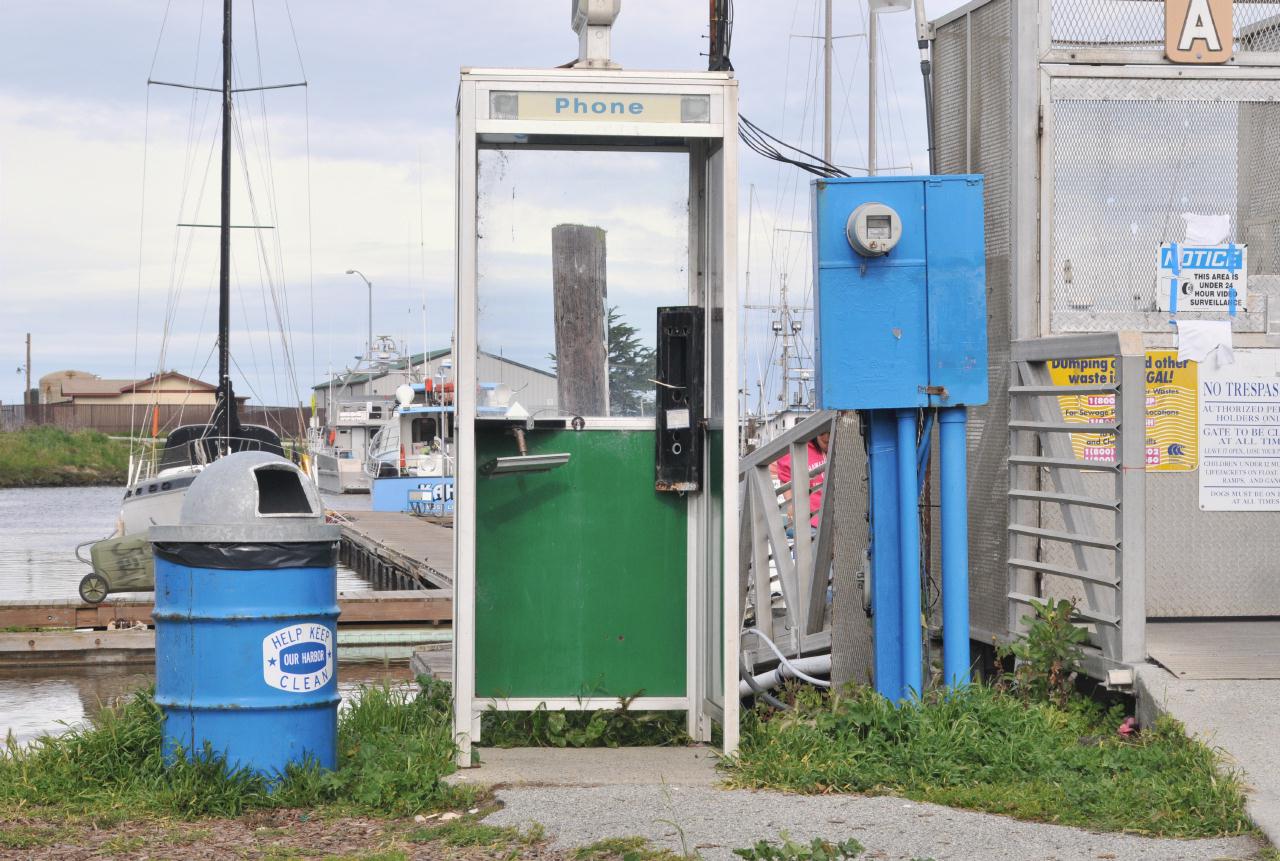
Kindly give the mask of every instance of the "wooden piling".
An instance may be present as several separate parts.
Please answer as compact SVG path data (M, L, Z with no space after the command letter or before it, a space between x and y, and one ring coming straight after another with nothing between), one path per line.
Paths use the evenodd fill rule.
M608 416L609 398L606 317L606 233L598 227L562 223L552 229L552 257L557 377L559 408L562 414L589 416Z

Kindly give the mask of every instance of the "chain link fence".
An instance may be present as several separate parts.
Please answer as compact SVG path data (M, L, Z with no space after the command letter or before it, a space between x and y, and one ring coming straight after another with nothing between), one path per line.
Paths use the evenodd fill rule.
M1015 0L993 0L938 28L934 45L934 126L938 173L978 173L984 175L984 187L990 402L971 409L968 435L970 531L970 599L972 628L985 637L1005 632L1007 486L1011 307L1014 289L1011 253L1012 244L1013 48L1011 36ZM931 535L940 535L937 508L929 512ZM932 553L934 579L940 579L940 554Z
M1162 243L1185 241L1184 212L1231 216L1233 240L1249 246L1248 310L1235 316L1232 327L1239 332L1267 332L1268 309L1280 292L1280 271L1274 246L1280 233L1280 140L1273 131L1280 126L1280 81L1263 80L1054 77L1051 84L1047 147L1052 156L1050 270L1053 332L1130 331L1168 332L1168 312L1158 312L1156 251ZM1213 316L1180 311L1180 317Z
M1054 49L1117 49L1163 51L1165 34L1165 0L1051 0L1050 46ZM1280 1L1234 0L1233 30L1236 52L1280 52Z

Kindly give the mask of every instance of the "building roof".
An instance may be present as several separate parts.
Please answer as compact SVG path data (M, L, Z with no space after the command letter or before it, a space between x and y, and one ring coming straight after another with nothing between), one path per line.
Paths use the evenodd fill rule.
M191 391L214 392L218 389L214 385L175 371L165 371L142 380L112 379L77 375L64 379L61 386L61 393L64 397L117 395L133 392L150 391L164 379L174 379L185 381L189 386Z
M445 357L453 353L449 347L426 353L418 353L388 365L386 371L357 373L342 377L335 377L331 383L344 386L358 385L385 377L395 371L401 371ZM555 375L543 370L482 350L481 354L521 369L553 378ZM330 386L330 380L313 385L313 390L323 390Z

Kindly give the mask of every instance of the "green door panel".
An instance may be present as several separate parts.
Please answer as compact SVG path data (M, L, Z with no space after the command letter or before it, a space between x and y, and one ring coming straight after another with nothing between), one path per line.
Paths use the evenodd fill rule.
M654 491L654 431L527 431L529 453L570 452L570 463L548 472L476 478L476 695L481 698L611 696L684 696L686 692L686 503L682 496ZM477 463L517 454L515 441L504 429L477 427Z

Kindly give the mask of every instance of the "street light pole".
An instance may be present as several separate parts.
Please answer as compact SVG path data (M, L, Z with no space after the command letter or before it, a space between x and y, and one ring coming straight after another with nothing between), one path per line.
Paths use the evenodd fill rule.
M833 163L831 122L832 118L832 82L833 48L832 0L825 1L824 68L824 137L823 160L829 163Z
M877 88L876 83L877 67L878 35L877 6L874 2L869 4L868 17L868 166L867 173L869 177L877 174L877 130L876 125L877 115Z
M368 334L367 351L371 356L373 341L372 335L373 331L372 322L373 311L372 296L372 283L360 270L348 269L345 274L352 275L357 275L366 283L368 290Z

